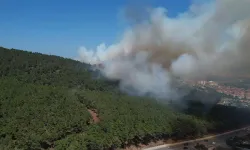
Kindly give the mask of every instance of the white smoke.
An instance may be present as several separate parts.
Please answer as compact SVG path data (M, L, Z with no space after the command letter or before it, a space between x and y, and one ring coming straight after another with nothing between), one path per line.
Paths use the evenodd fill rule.
M102 44L94 50L89 50L84 47L80 48L80 60L86 63L95 64L101 63L105 66L103 70L104 75L110 79L117 79L121 81L121 89L127 92L140 95L144 95L148 93L161 98L176 98L177 94L173 87L171 86L172 76L177 76L183 78L192 78L201 77L213 74L226 73L236 73L235 70L239 72L249 73L250 71L247 67L250 62L249 55L250 57L250 32L249 28L250 8L250 0L218 0L200 4L195 4L191 5L189 11L180 14L175 18L168 17L166 8L156 8L151 10L149 19L134 26L130 29L125 31L124 35L120 42L109 46Z

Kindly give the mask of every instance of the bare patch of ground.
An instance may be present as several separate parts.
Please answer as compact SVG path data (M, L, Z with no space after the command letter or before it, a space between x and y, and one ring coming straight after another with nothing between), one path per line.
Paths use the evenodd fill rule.
M125 150L139 150L152 147L166 144L166 141L160 140L162 141L152 142L146 145L141 144L138 146L130 146L124 149Z
M100 118L98 117L97 110L94 110L88 109L88 111L91 115L93 120L93 123L97 123L100 122Z

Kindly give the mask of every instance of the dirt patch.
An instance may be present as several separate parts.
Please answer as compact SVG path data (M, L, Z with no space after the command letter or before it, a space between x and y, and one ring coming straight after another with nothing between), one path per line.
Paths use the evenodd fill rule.
M165 144L166 144L166 142L162 140L155 142L150 142L150 143L146 145L142 144L140 144L137 146L130 146L123 149L124 150L141 150L147 148L154 147L155 146L159 146Z
M93 123L97 123L100 122L100 118L98 117L97 110L94 110L88 109L88 111L91 115L93 120Z

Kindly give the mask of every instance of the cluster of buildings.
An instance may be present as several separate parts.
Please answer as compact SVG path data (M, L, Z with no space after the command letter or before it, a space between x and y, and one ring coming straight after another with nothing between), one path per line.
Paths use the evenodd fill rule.
M246 89L229 86L222 85L216 82L212 81L191 81L193 82L188 82L195 86L203 87L207 87L215 89L218 93L219 93L225 94L225 98L224 96L219 103L223 105L233 106L242 107L250 107L250 89Z
M222 98L218 104L229 106L242 107L240 108L245 107L250 107L250 101L246 99L239 100L230 98Z
M234 87L229 86L221 85L216 82L212 81L198 81L197 80L196 85L200 86L204 86L212 88L216 90L217 92L222 93L226 95L241 99L246 99L250 100L250 89L246 89Z
M221 93L223 93L227 95L230 95L234 97L238 97L240 99L250 99L250 89L245 90L245 89L233 87L225 86L219 86L216 90Z

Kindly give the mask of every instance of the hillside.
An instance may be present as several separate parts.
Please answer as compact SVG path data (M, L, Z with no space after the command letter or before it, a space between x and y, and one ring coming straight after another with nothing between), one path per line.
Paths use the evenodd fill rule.
M203 116L196 115L200 110L193 109L185 114L177 111L173 109L169 106L155 100L143 97L132 97L119 92L117 84L103 79L94 79L89 65L76 61L56 56L52 56L11 49L11 50L0 47L0 144L0 149L28 149L32 150L53 148L58 149L106 149L123 148L130 145L146 144L152 140L167 139L171 137L173 139L181 139L189 137L195 137L203 135L209 132L215 132L235 128L249 123L249 120L242 121L238 119L250 114L249 111L244 111L233 108L226 108L222 106L217 106L213 108ZM93 121L93 114L96 114L95 119ZM231 120L233 123L228 124Z

